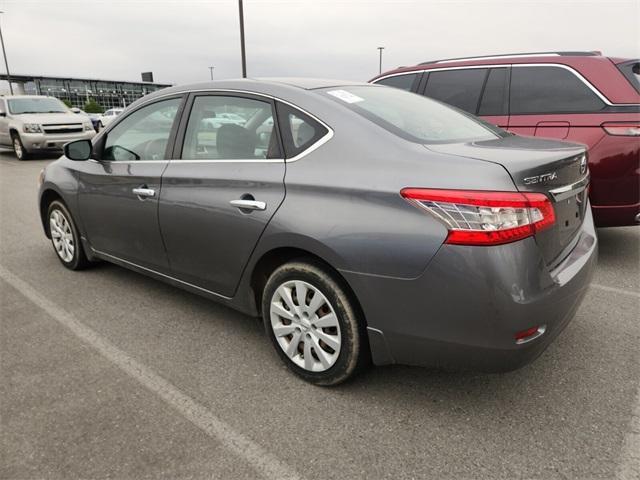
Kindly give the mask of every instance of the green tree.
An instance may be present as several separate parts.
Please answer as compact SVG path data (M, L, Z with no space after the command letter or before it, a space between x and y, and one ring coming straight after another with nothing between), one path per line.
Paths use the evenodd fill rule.
M73 106L71 102L72 101L70 101L66 99L61 99L62 102L69 108L71 108Z
M104 108L93 99L91 99L85 103L84 107L84 111L88 113L102 113L104 112Z

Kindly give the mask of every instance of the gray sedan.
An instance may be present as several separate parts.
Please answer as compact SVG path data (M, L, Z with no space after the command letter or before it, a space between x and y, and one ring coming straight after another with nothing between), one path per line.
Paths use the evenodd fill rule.
M41 172L39 203L43 228L63 266L77 271L103 259L200 294L262 319L276 351L291 370L309 382L328 386L346 380L371 362L378 365L395 363L493 371L513 370L536 358L569 322L583 298L595 267L597 245L587 193L589 176L585 149L581 145L518 137L436 101L388 87L356 83L303 79L223 81L169 88L141 98L92 140L67 143L64 156ZM245 120L243 124L211 121L231 113Z

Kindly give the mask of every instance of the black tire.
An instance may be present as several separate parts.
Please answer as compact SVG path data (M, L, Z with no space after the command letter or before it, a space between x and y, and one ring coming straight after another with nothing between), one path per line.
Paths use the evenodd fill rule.
M263 291L262 300L262 314L266 332L279 355L287 367L303 379L313 384L325 386L337 385L351 378L370 363L370 355L364 322L340 280L322 264L304 260L295 260L279 267L270 276ZM324 371L311 371L300 366L290 359L278 342L272 326L271 317L271 304L279 287L291 281L302 281L320 291L329 303L338 321L339 329L336 330L341 342L335 363ZM314 349L313 354L315 360L320 359ZM301 343L295 350L305 350ZM299 352L296 356L303 358L305 353ZM312 299L316 292L311 292ZM310 325L317 330L316 326Z
M47 212L47 227L50 232L52 245L57 257L64 266L71 270L81 270L87 268L91 263L87 258L81 241L79 233L72 216L64 204L58 200L53 200L49 206ZM73 252L70 258L62 258L70 251L63 248L59 251L54 238L54 232L52 231L51 220L55 211L64 218L67 223L68 227L67 231L72 237Z
M25 149L20 137L18 133L12 131L11 135L12 145L16 158L20 161L28 160L30 158L30 154Z

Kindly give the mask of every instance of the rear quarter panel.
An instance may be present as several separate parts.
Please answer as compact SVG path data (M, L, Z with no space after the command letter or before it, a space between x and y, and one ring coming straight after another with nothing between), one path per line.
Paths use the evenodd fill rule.
M408 203L400 195L401 188L410 187L515 190L508 174L501 166L486 162L430 152L422 145L407 142L368 121L354 121L348 123L333 123L334 137L322 147L297 161L288 163L285 177L286 195L285 200L265 231L257 253L281 246L295 246L315 252L339 270L401 278L414 278L420 275L446 238L447 230L440 222Z

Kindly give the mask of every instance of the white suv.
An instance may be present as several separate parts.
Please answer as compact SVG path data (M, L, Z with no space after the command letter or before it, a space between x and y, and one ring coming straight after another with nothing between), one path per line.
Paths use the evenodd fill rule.
M65 143L81 139L90 139L96 134L91 121L73 113L59 100L53 97L41 96L28 96L0 96L0 146L7 147L12 147L18 160L24 160L34 153L48 153L61 152Z

